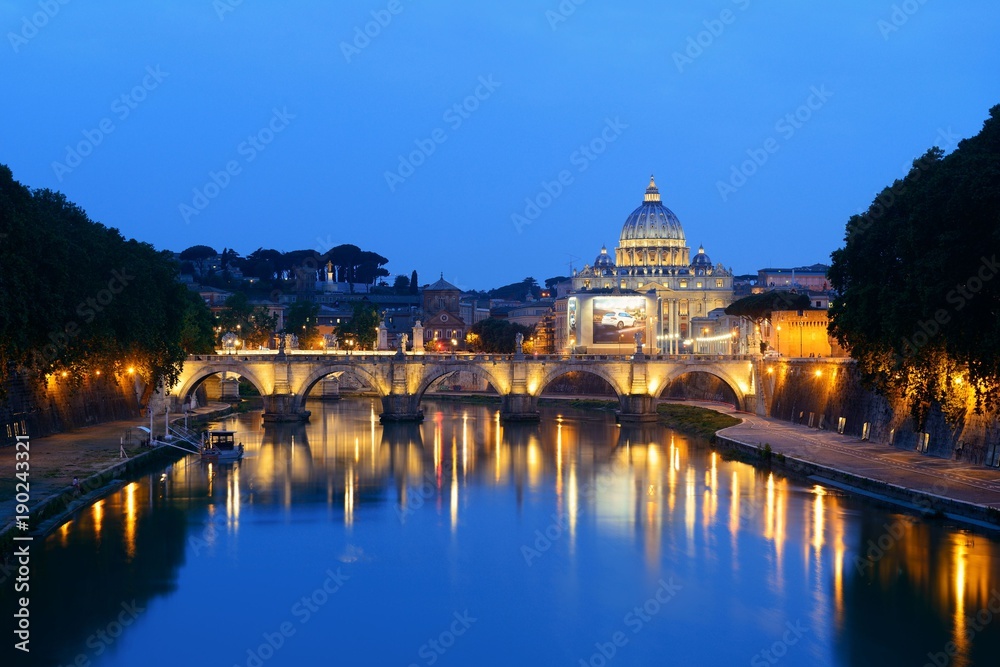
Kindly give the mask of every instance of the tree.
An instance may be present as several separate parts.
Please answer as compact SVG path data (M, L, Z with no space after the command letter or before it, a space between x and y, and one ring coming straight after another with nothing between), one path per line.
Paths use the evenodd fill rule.
M808 295L785 291L773 290L763 293L750 295L734 302L724 309L726 314L746 319L754 325L753 330L759 334L762 325L771 320L773 311L778 310L811 310L811 303ZM760 353L766 352L767 343L760 339ZM748 349L752 342L747 339Z
M906 176L881 191L864 214L852 216L847 222L844 247L834 252L830 275L832 285L841 295L831 304L831 332L858 362L865 383L884 394L906 398L917 424L921 426L933 403L945 406L954 395L967 392L976 410L996 410L1000 402L1000 283L994 279L1000 271L996 256L1000 249L1000 108L995 106L979 135L960 142L956 151L946 157L940 149L932 148L916 161ZM957 414L945 410L946 418L957 418ZM965 409L958 400L958 413Z
M208 274L209 261L219 255L214 249L209 246L203 245L196 245L186 249L179 254L179 259L183 261L190 261L196 266L199 276L204 276Z
M410 287L410 281L408 277L404 275L396 275L393 285L394 294L401 295L409 293Z
M359 301L354 304L353 314L350 321L341 325L337 329L338 338L342 340L355 340L355 349L372 349L373 345L377 339L377 329L379 325L379 317L377 309L373 304L365 301Z
M219 321L220 330L217 342L221 342L221 337L230 332L235 333L242 340L244 348L255 348L267 344L271 339L277 325L277 316L271 314L267 308L251 304L246 294L242 292L237 292L229 297L225 302L226 309L220 314Z
M290 305L285 315L285 332L295 334L299 339L301 348L309 348L318 344L318 332L317 325L320 308L315 302L302 300L298 300Z
M216 348L215 343L214 321L211 312L201 297L196 293L188 290L186 307L183 316L181 330L181 344L187 354L213 354Z
M572 278L565 276L557 276L555 277L549 278L544 281L545 287L550 290L554 290L555 286L560 283L570 280Z
M470 328L470 333L465 340L476 352L495 353L512 353L516 351L516 334L521 333L526 340L533 334L534 328L514 323L504 319L487 318L476 323Z
M205 304L177 281L178 264L172 253L156 251L151 245L124 238L118 231L91 220L84 211L60 193L44 189L32 191L16 181L9 169L0 165L0 387L13 371L37 376L66 374L72 383L98 371L111 375L131 366L152 386L175 383L188 350L205 350ZM32 247L45 248L44 252L23 252Z
M418 294L419 287L417 271L414 269L411 274L409 286L410 294L414 295Z

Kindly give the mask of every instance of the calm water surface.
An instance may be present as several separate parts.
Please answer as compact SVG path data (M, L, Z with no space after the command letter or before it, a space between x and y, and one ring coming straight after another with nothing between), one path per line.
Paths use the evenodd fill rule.
M421 426L380 426L370 401L357 399L314 405L311 424L263 428L258 413L228 419L247 448L247 458L235 465L207 465L192 457L130 485L80 514L36 547L31 598L34 622L32 664L120 666L199 665L569 665L1000 665L1000 606L1000 542L942 523L924 523L821 487L725 460L702 443L660 427L618 428L609 414L545 407L540 425L500 425L493 407L428 402ZM4 586L4 617L11 607L10 586Z

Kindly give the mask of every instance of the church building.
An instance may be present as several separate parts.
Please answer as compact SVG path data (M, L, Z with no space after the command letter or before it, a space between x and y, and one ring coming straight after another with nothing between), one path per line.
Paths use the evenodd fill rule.
M623 225L618 246L612 256L604 246L594 262L572 275L573 289L567 300L565 315L559 310L557 338L569 348L586 353L609 353L633 348L637 339L641 339L649 353L681 353L691 350L683 344L698 333L691 330L692 318L705 318L710 311L728 306L733 300L733 274L721 264L714 265L702 246L692 258L681 223L675 214L663 204L656 183L652 177L641 205L630 214Z

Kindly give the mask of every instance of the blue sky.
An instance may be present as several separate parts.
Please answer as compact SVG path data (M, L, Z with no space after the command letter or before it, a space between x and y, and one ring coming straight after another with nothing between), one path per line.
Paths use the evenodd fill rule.
M842 241L844 222L935 143L951 151L958 139L976 134L1000 95L1000 69L996 64L1000 6L994 0L878 2L723 0L699 2L513 0L499 4L420 0L266 3L259 0L213 0L127 3L38 0L0 3L0 67L5 95L0 110L0 158L25 185L59 189L97 220L161 248L180 250L198 242L248 253L260 246L288 250L352 243L388 256L392 273L419 272L423 283L443 273L462 288L486 288L532 276L540 280L593 261L603 243L615 247L624 219L640 202L650 174L655 173L665 203L680 217L692 248L703 243L712 258L742 273L769 266L823 263Z

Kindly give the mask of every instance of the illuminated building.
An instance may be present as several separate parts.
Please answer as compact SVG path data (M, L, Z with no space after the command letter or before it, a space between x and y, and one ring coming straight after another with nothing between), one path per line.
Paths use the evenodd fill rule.
M655 181L651 178L642 203L626 219L613 257L604 247L592 264L573 274L573 290L567 301L565 319L556 317L560 325L556 338L566 346L588 352L612 352L627 346L631 351L637 333L641 334L649 352L685 352L684 341L692 336L691 319L707 316L710 311L728 306L733 301L733 273L720 264L713 264L702 246L692 258L680 221L674 213L663 204Z

